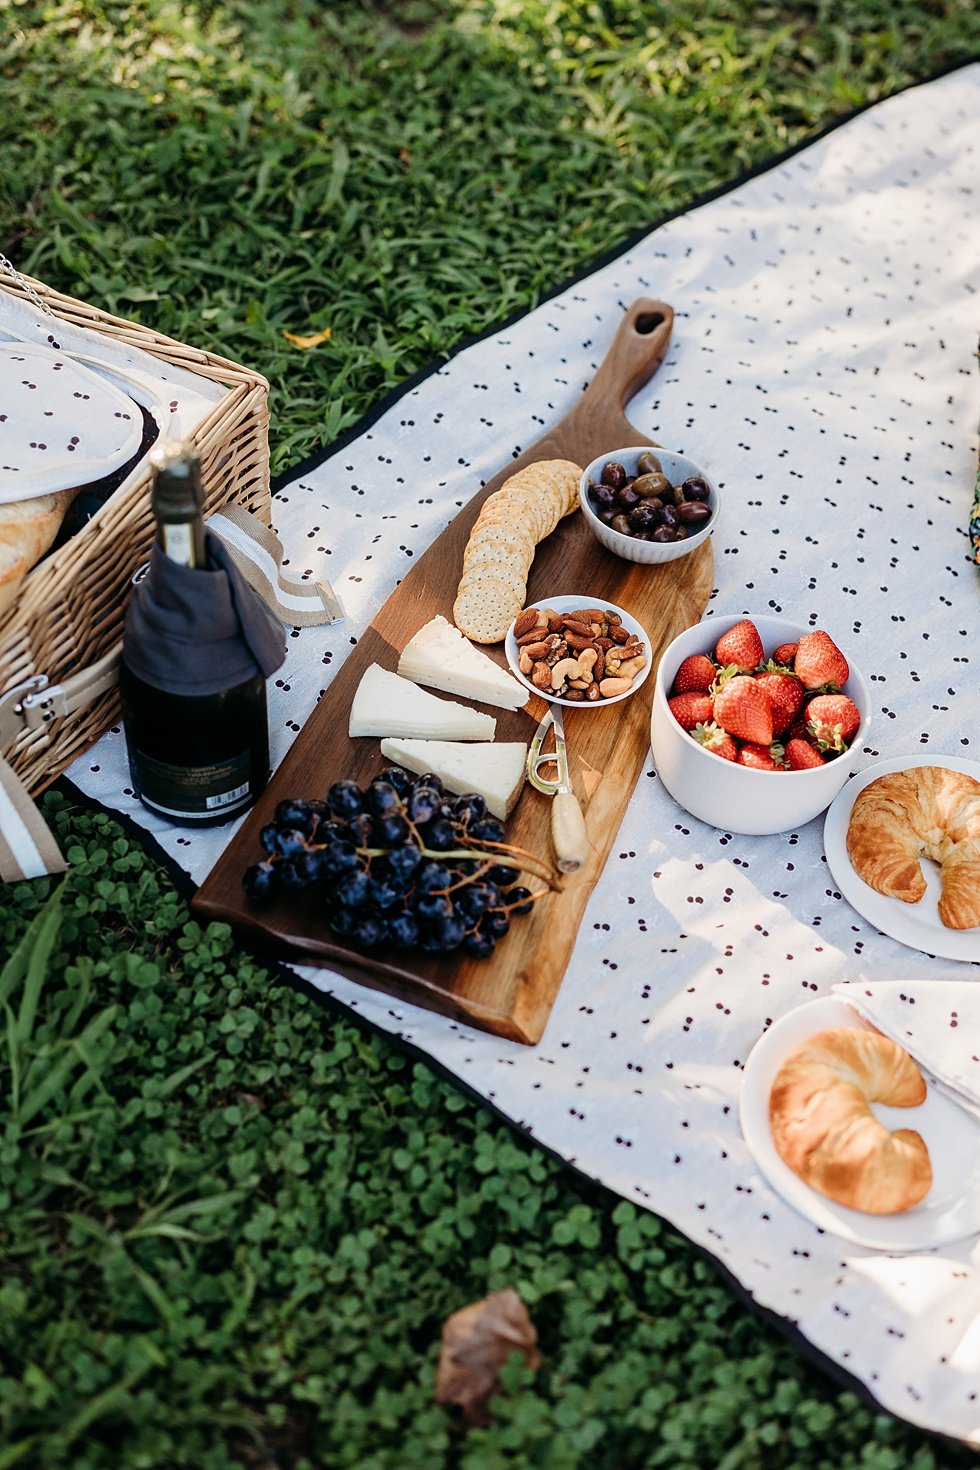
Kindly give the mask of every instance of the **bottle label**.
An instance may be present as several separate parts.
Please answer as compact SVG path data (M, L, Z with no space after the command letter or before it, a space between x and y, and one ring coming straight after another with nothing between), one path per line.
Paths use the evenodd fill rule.
M169 558L180 565L192 568L196 565L195 549L192 524L178 522L162 524L160 528L161 540L164 551Z
M141 751L137 751L136 767L140 777L139 796L148 807L163 815L178 818L230 815L236 808L243 808L250 803L252 791L250 775L251 753L247 750L232 758L209 765L194 767L177 766L156 760Z

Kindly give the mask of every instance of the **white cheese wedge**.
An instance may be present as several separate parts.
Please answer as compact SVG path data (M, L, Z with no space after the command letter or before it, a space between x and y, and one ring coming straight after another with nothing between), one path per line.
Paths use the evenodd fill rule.
M420 684L509 710L515 710L527 704L528 693L510 673L500 667L487 655L478 649L454 626L440 614L420 629L405 647L398 665L398 675Z
M349 720L349 736L396 736L467 741L493 740L496 726L495 718L454 702L440 699L420 688L412 682L373 664L365 670L352 701Z
M526 773L527 745L519 742L502 742L494 744L464 744L450 741L388 738L381 741L381 751L384 758L418 774L433 773L440 777L446 788L458 795L476 793L483 796L492 815L503 821L509 814L521 793Z

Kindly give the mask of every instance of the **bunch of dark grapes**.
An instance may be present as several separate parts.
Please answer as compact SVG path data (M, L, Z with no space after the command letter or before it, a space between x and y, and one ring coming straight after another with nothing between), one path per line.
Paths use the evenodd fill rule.
M259 834L266 857L248 869L243 881L247 897L257 903L277 895L313 890L322 904L329 927L335 935L371 950L382 944L437 953L461 950L473 957L488 957L514 917L531 911L533 894L516 882L521 870L506 859L503 824L488 814L485 800L477 794L451 796L434 773L415 777L393 766L362 788L352 781L335 782L324 799L289 799L278 802L273 820Z

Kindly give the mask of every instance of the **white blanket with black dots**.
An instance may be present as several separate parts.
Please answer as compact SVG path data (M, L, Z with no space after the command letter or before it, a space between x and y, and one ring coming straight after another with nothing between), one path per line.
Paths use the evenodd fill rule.
M877 105L776 165L661 227L500 333L469 347L396 400L357 437L281 490L274 513L294 571L330 578L346 603L347 622L292 635L287 663L270 686L274 761L278 763L352 645L410 564L484 481L567 412L589 380L627 305L641 294L668 300L678 312L669 358L628 409L637 429L703 463L723 486L727 504L715 541L716 586L707 614L774 612L829 628L871 682L874 724L860 767L885 759L954 756L980 761L977 569L970 563L967 524L976 466L977 217L980 66L971 66ZM592 899L543 1041L533 1049L507 1043L316 970L300 973L381 1029L409 1039L575 1168L663 1216L715 1256L763 1306L793 1322L818 1350L864 1383L883 1406L912 1422L980 1443L980 1247L977 1236L924 1253L879 1253L824 1232L771 1188L739 1131L742 1066L768 1024L844 981L902 982L924 1008L934 979L980 983L980 968L968 958L936 960L880 932L841 896L825 860L821 819L784 836L741 838L688 817L664 791L648 761ZM119 732L109 734L69 771L80 788L138 821L200 882L234 829L184 833L154 819L128 796L125 751ZM963 1190L978 1188L975 1147Z

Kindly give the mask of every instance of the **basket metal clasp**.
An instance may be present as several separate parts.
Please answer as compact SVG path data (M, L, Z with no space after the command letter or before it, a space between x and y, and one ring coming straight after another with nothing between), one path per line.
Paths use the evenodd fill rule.
M6 746L27 728L37 728L39 722L36 718L32 724L28 711L31 699L48 689L49 677L42 673L32 676L10 690L0 698L0 744Z
M22 715L26 728L35 731L59 717L67 715L69 711L64 689L60 684L50 684L48 676L38 674L32 682L35 686L32 690L22 696L19 707L15 705L15 710Z

